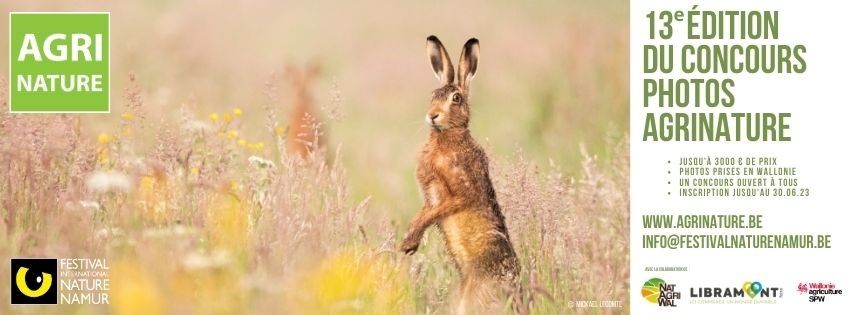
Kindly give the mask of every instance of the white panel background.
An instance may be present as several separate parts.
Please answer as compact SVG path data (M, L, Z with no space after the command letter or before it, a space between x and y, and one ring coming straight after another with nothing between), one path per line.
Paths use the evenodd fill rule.
M631 3L630 79L631 111L631 311L635 314L709 314L728 313L789 314L811 311L815 314L850 314L851 276L849 265L851 221L848 214L851 209L851 158L849 154L851 131L851 35L851 7L843 1L710 1L636 0ZM657 77L666 75L643 73L642 46L649 43L647 13L652 10L689 10L695 4L704 10L779 10L779 38L766 43L806 45L807 71L803 74L732 74L700 75L704 77L731 78L735 79L736 112L791 112L791 142L729 143L641 142L646 111L642 106L642 80L646 77ZM764 230L738 230L743 233L782 233L833 234L832 249L761 249L745 250L709 249L642 249L641 233L686 230L642 230L641 215L649 213L753 213L764 214ZM725 152L738 155L777 156L781 165L798 166L799 184L811 188L812 196L808 198L777 199L685 198L676 197L676 160L681 156L716 156ZM776 305L721 305L689 304L688 289L692 286L740 286L745 280L760 281L767 287L778 286L784 288L784 297ZM657 276L676 285L683 296L676 308L663 308L646 302L639 292L645 280ZM800 281L831 281L846 293L840 296L828 296L825 303L811 303L794 289ZM688 266L689 272L644 272L645 266ZM675 26L675 38L664 42L680 46L685 43L685 28ZM670 178L666 173L668 159L672 160ZM672 74L671 77L693 78L698 76ZM698 39L694 44L707 42ZM666 185L669 177L673 185Z

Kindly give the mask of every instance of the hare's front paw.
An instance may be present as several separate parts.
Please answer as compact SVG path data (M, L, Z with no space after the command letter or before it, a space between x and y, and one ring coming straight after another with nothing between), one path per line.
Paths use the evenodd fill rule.
M400 247L400 251L404 252L405 254L410 255L414 254L417 250L420 244L420 237L418 237L414 234L408 233L401 243Z

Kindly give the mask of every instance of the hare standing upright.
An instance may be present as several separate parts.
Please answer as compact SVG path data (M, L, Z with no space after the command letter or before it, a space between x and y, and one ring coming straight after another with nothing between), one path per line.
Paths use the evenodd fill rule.
M302 158L307 158L310 153L316 150L323 145L323 142L321 130L317 130L315 126L311 125L313 120L317 119L314 113L313 104L310 89L312 81L319 71L316 65L311 64L300 70L293 66L289 65L286 68L286 74L292 88L292 103L293 109L290 115L290 119L286 136L286 147L288 153L300 156Z
M469 97L470 82L476 73L479 53L478 39L472 38L466 42L461 55L456 83L455 71L445 48L434 35L427 38L428 55L434 73L443 85L433 91L430 108L425 118L426 122L431 128L429 139L419 154L416 174L424 205L411 223L400 249L409 255L417 250L425 230L433 224L437 225L443 236L447 250L454 262L462 279L458 313L464 313L467 308L488 303L488 295L492 300L494 292L490 290L502 281L514 280L520 269L489 174L488 156L471 135L468 126L470 116Z

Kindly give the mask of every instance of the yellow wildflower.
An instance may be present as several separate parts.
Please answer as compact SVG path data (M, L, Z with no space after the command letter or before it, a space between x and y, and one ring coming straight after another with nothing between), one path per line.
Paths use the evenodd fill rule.
M238 117L242 115L243 113L241 109L237 107L232 110L233 114Z
M239 136L239 132L236 130L229 130L226 135L228 139L234 139L238 137Z
M141 177L138 187L138 205L141 216L146 222L159 223L164 223L166 220L166 216L168 208L169 191L166 179L147 175Z
M242 146L246 146L247 142L247 141L243 139L239 139L238 142L239 145Z
M97 152L97 159L99 163L103 166L108 166L110 162L109 153L109 152L108 148L99 148Z
M264 143L263 142L259 142L255 144L256 149L259 150L263 150L264 146Z
M207 210L208 214L206 221L206 226L208 227L210 243L214 249L224 250L228 252L233 253L238 257L245 253L248 244L249 226L248 215L246 206L240 199L235 196L235 187L231 192L218 194L213 200L213 202Z
M100 133L98 137L98 142L101 144L107 144L113 141L114 139L115 138L111 135L106 133Z
M223 120L227 123L229 123L233 120L233 116L232 116L228 113L224 113L222 116Z
M209 115L209 119L214 122L217 122L219 118L219 117L218 113L214 112Z
M286 130L286 128L282 127L276 127L275 130L276 135L281 136L285 134Z
M284 296L295 309L295 313L314 313L319 314L332 313L355 314L391 314L408 313L407 308L413 297L407 273L395 267L390 260L379 256L363 255L361 251L354 249L345 249L326 258L314 267L312 267L300 278L303 289L296 295ZM362 301L356 304L349 301Z
M122 114L122 118L126 121L131 121L133 118L133 114L129 112L126 112Z
M138 261L127 258L122 258L114 265L110 264L111 269L109 273L110 279L110 301L109 305L115 313L120 315L131 314L166 314L167 307L166 296L163 295L156 284L156 274L152 273L149 269L142 266Z
M140 189L143 190L147 190L149 191L154 189L154 186L156 182L156 179L152 176L142 176L140 182Z

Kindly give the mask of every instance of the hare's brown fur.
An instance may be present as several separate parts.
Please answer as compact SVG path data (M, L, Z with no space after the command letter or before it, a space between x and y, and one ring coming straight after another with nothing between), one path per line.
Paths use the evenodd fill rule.
M311 125L311 121L316 119L310 88L314 78L318 73L318 67L314 65L308 65L304 69L300 70L293 66L289 65L286 69L286 74L291 86L292 96L291 103L293 107L290 118L286 136L286 147L288 153L305 158L314 150L324 145L324 140L321 131Z
M482 285L515 278L520 267L509 237L507 228L489 174L488 156L473 138L468 129L470 110L468 102L470 81L475 73L478 57L478 40L472 39L465 45L460 64L458 82L455 82L454 72L445 50L436 37L429 37L429 51L435 73L444 85L433 92L431 104L426 120L432 129L428 141L419 153L416 176L419 183L424 205L411 223L400 249L408 253L416 252L425 229L433 224L437 225L443 235L447 249L462 277L461 292L461 309Z

